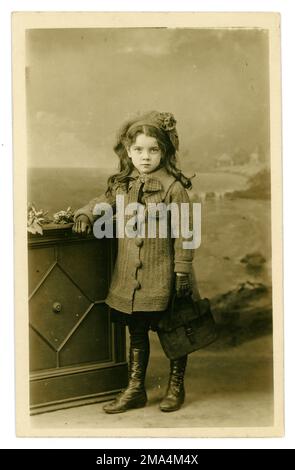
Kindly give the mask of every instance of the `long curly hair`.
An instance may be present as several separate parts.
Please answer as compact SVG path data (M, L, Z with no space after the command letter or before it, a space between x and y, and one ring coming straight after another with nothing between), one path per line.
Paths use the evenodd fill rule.
M119 158L119 172L113 175L108 178L108 187L106 193L111 193L114 185L119 184L126 185L127 188L129 176L134 168L132 161L129 157L127 151L133 143L134 144L138 135L143 134L156 139L161 150L162 156L160 167L166 168L167 173L173 176L187 189L191 189L192 185L190 178L186 177L177 166L177 159L176 150L169 137L168 133L161 129L155 126L147 124L138 124L131 122L124 124L117 137L117 141L113 149Z

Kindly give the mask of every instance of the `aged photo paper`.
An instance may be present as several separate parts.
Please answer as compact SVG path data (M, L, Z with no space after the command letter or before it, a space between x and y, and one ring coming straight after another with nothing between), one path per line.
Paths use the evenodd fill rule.
M138 437L283 437L284 433L282 229L280 34L279 13L61 13L14 12L12 16L13 74L14 191L16 406L17 436ZM202 299L209 299L218 336L187 355L171 359L164 352L157 333L156 320L165 314L173 285L182 301L192 291L195 305L201 305ZM181 235L127 238L127 227L136 201L145 212L148 200L153 203L175 202L196 208L198 241L193 250L184 248ZM118 204L107 236L100 236L102 225L95 231L95 218L102 214L92 201L114 204L114 193L130 203L122 217ZM114 222L123 224L123 238L112 232ZM163 205L154 218L159 225L164 212ZM140 226L138 211L134 231Z

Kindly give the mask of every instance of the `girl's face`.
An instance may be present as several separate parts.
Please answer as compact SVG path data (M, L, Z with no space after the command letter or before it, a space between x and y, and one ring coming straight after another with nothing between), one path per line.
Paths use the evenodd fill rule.
M147 174L152 172L157 169L160 164L162 156L162 153L157 141L156 138L148 136L142 133L138 135L134 143L130 147L127 151L129 158L131 159L134 166L139 172Z

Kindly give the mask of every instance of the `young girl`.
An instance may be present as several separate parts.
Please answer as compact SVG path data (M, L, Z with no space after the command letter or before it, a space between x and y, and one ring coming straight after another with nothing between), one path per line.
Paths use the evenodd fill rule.
M128 326L130 336L129 377L128 387L113 401L104 406L105 413L121 413L133 408L143 407L148 402L144 384L149 357L149 329L155 330L158 322L165 313L174 288L180 297L191 293L191 274L193 251L183 247L184 238L180 236L176 238L172 237L168 226L167 237L160 237L158 227L156 237L151 238L145 233L144 237L136 227L141 236L118 238L118 252L112 280L106 302L111 307L112 319L123 320ZM100 202L107 202L114 208L117 195L123 196L125 207L131 203L140 203L146 208L149 203L174 203L178 204L190 202L185 188L191 189L191 183L176 166L176 154L179 144L174 118L172 114L153 111L126 123L119 133L114 149L120 160L119 172L109 178L107 191L102 197L96 198L75 213L74 231L82 235L89 233L97 218L95 208ZM170 362L170 374L167 390L159 408L165 412L175 411L181 407L185 397L184 384L184 377L187 360L187 355ZM159 224L161 212L155 221ZM127 223L131 215L124 217Z

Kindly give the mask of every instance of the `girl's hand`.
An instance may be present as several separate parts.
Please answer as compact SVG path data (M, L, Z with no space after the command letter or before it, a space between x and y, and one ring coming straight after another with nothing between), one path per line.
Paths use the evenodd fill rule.
M86 215L81 215L79 216L78 216L72 228L72 231L81 235L84 236L88 235L92 230L91 223L89 219Z
M189 274L181 273L176 273L176 279L175 286L177 297L183 297L191 295L192 291L192 285L191 280Z

